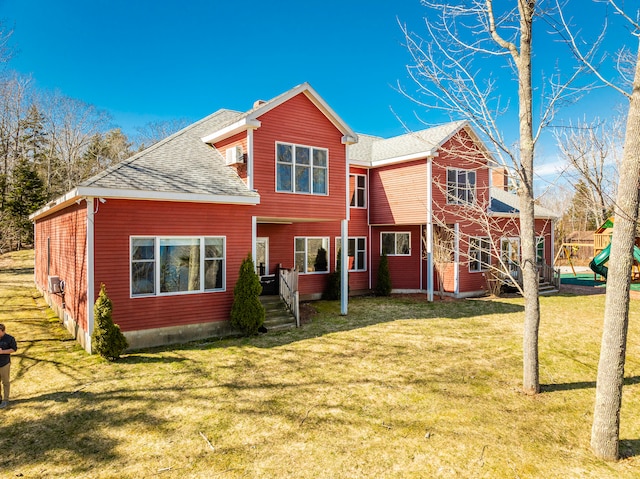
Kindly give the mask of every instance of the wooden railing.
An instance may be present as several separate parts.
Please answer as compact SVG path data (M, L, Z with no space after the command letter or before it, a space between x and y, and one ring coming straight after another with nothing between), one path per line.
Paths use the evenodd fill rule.
M560 288L560 270L553 267L545 263L541 264L538 264L540 281L548 283L552 285L556 288ZM515 263L510 263L509 268L510 278L514 278L521 288L523 285L523 276L521 267ZM508 282L509 275L503 274L506 282Z
M553 267L545 263L539 265L539 270L540 278L547 283L552 284L555 288L559 289L560 285L560 270Z
M296 326L300 327L299 299L298 284L298 272L294 269L286 269L280 268L279 272L280 278L279 285L279 293L280 297L286 305L290 312L294 315L296 322Z

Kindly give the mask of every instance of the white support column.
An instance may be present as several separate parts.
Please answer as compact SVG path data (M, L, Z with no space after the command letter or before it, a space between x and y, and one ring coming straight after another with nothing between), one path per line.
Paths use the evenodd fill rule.
M258 266L256 261L257 253L257 217L252 215L252 227L251 250L252 260L254 264L254 272L258 273Z
M87 293L87 309L86 313L87 319L87 329L85 332L85 349L91 353L92 349L91 338L94 328L94 318L93 309L95 301L95 262L94 231L94 222L95 214L94 205L95 199L91 197L86 198L87 218L86 229L87 279L86 289Z
M346 315L348 311L348 220L345 219L341 221L341 243L342 247L341 262L341 315Z
M253 137L254 129L251 128L247 130L247 180L247 187L251 192L254 188L254 146Z
M459 268L460 254L459 250L460 240L459 223L455 223L454 226L454 295L457 297L460 291L459 276Z
M434 299L434 291L433 278L434 274L433 253L433 226L432 209L433 205L432 188L432 158L427 158L427 199L426 238L427 268L427 300L432 303Z

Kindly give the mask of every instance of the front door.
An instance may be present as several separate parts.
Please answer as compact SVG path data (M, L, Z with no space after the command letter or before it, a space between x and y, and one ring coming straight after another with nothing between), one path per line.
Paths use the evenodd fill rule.
M501 238L501 258L509 273L514 279L519 280L519 275L520 267L519 269L520 257L520 238L516 237L506 238Z
M257 271L259 276L265 276L269 275L269 242L268 238L256 238L256 265Z

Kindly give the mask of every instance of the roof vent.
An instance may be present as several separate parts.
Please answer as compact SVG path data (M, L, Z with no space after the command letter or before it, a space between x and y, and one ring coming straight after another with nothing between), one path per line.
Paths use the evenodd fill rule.
M267 102L263 100L256 100L253 105L253 108L257 108L265 104Z

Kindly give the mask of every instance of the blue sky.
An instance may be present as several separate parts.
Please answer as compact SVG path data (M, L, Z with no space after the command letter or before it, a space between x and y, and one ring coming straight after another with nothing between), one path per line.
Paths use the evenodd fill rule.
M58 89L64 94L93 104L110 112L116 125L128 132L150 121L183 118L195 121L220 108L248 110L256 99L269 99L307 80L329 104L355 131L387 137L407 132L395 114L412 130L423 127L413 112L432 122L439 121L393 89L398 81L410 86L405 69L409 58L397 19L417 32L424 33L423 21L426 11L418 0L399 0L247 1L187 0L182 1L110 0L0 0L0 18L15 30L11 43L17 52L9 67L25 74L31 74L40 89ZM593 115L602 110L601 116L608 115L622 98L601 90L570 110L572 116ZM575 12L587 32L600 23L601 18L591 10L586 0L572 0ZM535 61L549 69L558 62L558 44L548 43Z

